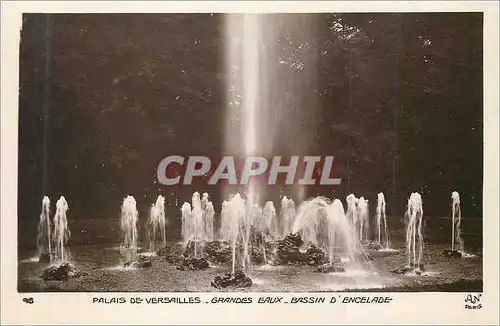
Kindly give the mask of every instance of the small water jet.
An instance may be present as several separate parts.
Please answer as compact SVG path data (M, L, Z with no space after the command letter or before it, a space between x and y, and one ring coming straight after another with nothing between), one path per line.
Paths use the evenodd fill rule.
M54 232L55 250L55 254L54 258L56 262L62 263L66 262L69 258L69 252L67 252L65 247L70 236L71 235L68 226L67 216L67 212L69 208L68 204L62 195L56 203L56 212L54 218Z
M120 223L123 240L121 245L120 250L125 259L125 263L123 264L125 267L136 268L150 267L152 262L143 256L137 255L138 249L138 213L136 199L132 196L129 195L124 198L121 209L121 216Z
M211 201L209 201L209 197L208 193L203 193L201 204L203 213L204 229L203 236L203 240L208 241L214 241L214 221L215 211L213 205Z
M381 245L383 249L391 249L389 230L388 229L386 213L386 204L385 197L383 193L379 193L377 196L377 201L376 216L377 222L378 240L378 244ZM383 222L383 233L384 237L382 242L382 220Z
M251 231L252 222L256 220L261 211L258 206L246 201L242 198L240 194L236 193L229 200L224 202L222 206L221 217L222 222L221 227L221 238L229 242L231 250L231 272L227 273L222 277L217 275L210 285L217 288L230 286L241 287L251 286L251 279L245 276L243 270L251 263L250 259Z
M70 253L67 247L67 243L71 235L68 225L67 214L69 207L67 201L62 195L56 203L56 211L54 217L54 227L52 236L55 246L55 251L53 257L54 263L44 269L41 278L47 281L60 281L87 275L76 268L76 267L69 263ZM46 209L51 202L44 198L44 205Z
M206 192L201 199L198 191L192 194L192 200L191 205L185 202L181 208L182 218L182 242L184 250L183 257L177 268L181 270L186 270L203 269L209 267L208 261L204 257L204 247L207 241L213 240L213 220L214 212L212 203L208 199L208 195Z
M358 206L357 205L358 210L359 230L360 234L359 237L360 241L368 241L369 237L368 231L369 229L369 217L368 200L365 200L364 197L360 197L357 202Z
M407 210L405 214L406 230L406 251L408 259L408 264L391 272L401 274L414 274L421 275L425 270L424 265L420 262L423 254L423 236L422 231L423 209L422 199L420 193L412 193L408 199Z
M51 262L52 258L51 233L50 208L50 200L48 196L44 196L42 200L42 208L38 225L37 244L39 259L38 261L47 263Z
M165 202L165 198L159 194L155 203L151 206L149 218L148 223L148 228L150 243L150 251L155 252L156 238L159 234L161 241L161 247L166 247L166 231Z
M347 206L347 210L346 214L347 218L351 221L352 225L356 228L357 227L359 223L359 219L358 215L359 215L357 206L358 204L358 200L355 196L354 194L349 194L346 198Z
M464 248L464 244L463 239L461 233L461 219L460 196L457 191L453 191L451 195L452 203L452 227L451 246L451 250L444 250L443 256L451 258L459 258L465 255ZM455 250L455 244L458 243L458 250Z
M282 231L281 236L284 237L292 232L293 223L296 216L296 210L294 201L290 198L287 198L285 195L282 199L281 204L281 209L280 214L281 212Z

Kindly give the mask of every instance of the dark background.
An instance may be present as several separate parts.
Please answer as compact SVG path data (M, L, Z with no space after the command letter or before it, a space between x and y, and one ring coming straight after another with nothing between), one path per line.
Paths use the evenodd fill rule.
M128 194L135 195L141 216L146 216L148 207L159 193L167 197L167 215L176 220L182 202L190 200L193 191L209 191L216 210L220 212L223 190L216 186L184 186L170 190L156 182L156 168L162 158L172 154L223 156L226 101L224 78L224 16L220 14L60 14L54 15L24 14L20 48L19 158L19 240L21 246L34 246L42 196L49 195L53 206L62 194L69 202L71 219L119 218L121 201ZM323 195L341 198L352 192L369 199L372 206L376 204L376 193L385 192L390 218L400 218L410 192L422 193L425 214L428 218L450 216L451 192L457 190L461 196L463 217L482 218L483 152L483 33L483 13L406 13L402 14L310 14L315 33L306 36L284 29L279 32L296 42L282 47L280 55L304 64L301 69L282 67L283 78L301 79L303 100L314 99L315 108L303 107L303 111L314 109L318 124L309 146L318 154L336 156L335 173L344 180L341 186L307 188L307 196ZM279 194L292 195L292 189L283 188L269 195L279 211ZM308 50L298 47L306 41Z

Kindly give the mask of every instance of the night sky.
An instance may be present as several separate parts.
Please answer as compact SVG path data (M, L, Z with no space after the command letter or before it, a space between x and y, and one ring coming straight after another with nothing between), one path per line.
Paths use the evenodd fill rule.
M122 199L129 193L136 197L142 216L159 193L167 197L167 215L177 215L182 203L190 200L193 191L209 192L218 212L223 194L221 187L203 185L166 188L156 182L156 166L167 155L204 155L218 158L225 154L224 140L227 123L226 72L224 58L224 14L23 14L20 51L19 153L19 231L32 237L38 223L42 197L47 194L54 203L62 194L69 201L72 219L118 217ZM304 145L310 153L336 156L335 173L344 180L341 186L308 187L307 196L322 195L344 199L351 191L376 203L376 193L386 193L389 215L403 215L406 200L411 192L421 192L426 216L449 216L451 191L460 192L463 217L482 217L483 153L483 72L483 13L410 13L406 14L310 14L269 16L278 42L270 64L283 84L279 92L270 92L275 100L285 106L291 103L290 95L300 90L300 97L293 97L296 119L315 124ZM277 135L289 154L294 153L294 131L276 125ZM274 200L277 208L280 194L291 195L291 189L276 187L266 199ZM290 26L293 19L311 23L308 34ZM274 103L264 110L277 110Z

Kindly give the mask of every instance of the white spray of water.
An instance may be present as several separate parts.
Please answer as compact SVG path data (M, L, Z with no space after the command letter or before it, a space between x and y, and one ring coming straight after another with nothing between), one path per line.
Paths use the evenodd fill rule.
M51 242L51 232L50 209L50 200L48 196L44 196L42 200L42 208L39 221L38 228L37 240L38 254L40 255L44 253L48 253L50 257L52 255Z
M291 233L295 217L296 217L296 210L294 201L290 198L290 199L285 196L282 198L281 205L281 212L282 231L281 236L284 237L289 234Z
M214 240L214 217L215 213L213 205L211 201L209 201L209 197L208 193L203 193L201 203L203 213L204 229L203 236L205 241L210 241Z
M464 251L464 244L463 239L461 235L461 215L460 200L460 196L458 192L454 191L451 196L452 202L452 241L451 250L454 251L455 243L457 241L459 246L459 250L462 254Z
M153 251L155 250L156 238L158 231L161 238L162 244L164 248L166 245L166 228L165 205L165 198L159 194L155 203L151 206L149 218L148 222L150 243L150 250Z
M386 214L386 204L385 197L383 193L379 193L377 197L377 202L376 215L377 221L378 239L378 243L384 246L384 249L390 249L391 246ZM384 239L382 244L382 228L381 224L383 219L384 227Z
M358 199L358 207L359 229L360 234L359 238L361 241L368 240L369 236L368 234L369 226L369 219L368 200L365 200L363 196Z
M135 260L138 247L138 213L136 201L133 196L128 195L128 196L124 198L121 209L121 218L120 222L123 240L121 247L122 254L125 256L126 261L130 261Z
M359 223L358 211L357 207L358 201L354 194L349 194L346 198L347 206L347 210L346 214L348 219L351 221L352 225L356 227Z
M305 242L317 245L326 249L330 264L335 257L344 257L353 263L365 262L366 258L354 227L345 214L343 205L340 200L336 199L332 203L330 199L323 197L316 197L316 198L303 202L299 207L292 231L294 233L299 233Z
M235 194L227 203L226 212L228 215L227 219L229 223L228 233L227 235L232 247L232 273L234 274L236 266L236 247L239 239L242 234L241 230L243 227L243 222L245 214L246 206L244 199L239 194ZM245 266L245 258L243 258L242 265Z
M203 250L204 241L212 241L214 237L213 221L214 217L214 209L213 205L209 200L209 196L206 192L201 200L199 193L195 192L192 197L191 205L188 203L184 203L181 209L182 217L182 241L185 248L192 240L194 247L194 256L197 257ZM222 220L222 227L226 228L228 226L223 224L229 222Z
M65 246L71 234L68 227L67 212L69 207L67 202L62 195L56 204L56 212L54 218L54 230L55 252L55 260L62 263L66 261L69 257L69 253L65 252Z
M423 254L423 237L422 230L423 208L422 199L420 193L412 193L408 201L406 216L405 215L406 223L406 249L408 257L408 265L418 268L420 266L421 258Z
M221 221L219 233L219 238L225 240L229 239L231 225L231 218L229 210L229 202L227 201L223 201L221 211Z
M260 229L262 232L266 232L269 237L279 237L280 233L279 232L277 217L275 208L273 202L269 201L265 203L262 213L262 216L260 225Z

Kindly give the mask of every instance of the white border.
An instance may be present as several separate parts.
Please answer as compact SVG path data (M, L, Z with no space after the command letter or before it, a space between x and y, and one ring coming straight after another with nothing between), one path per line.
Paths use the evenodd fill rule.
M141 2L97 1L76 2L64 1L42 2L3 1L1 15L2 56L1 67L1 242L1 308L2 324L49 324L68 323L87 324L91 323L150 324L339 324L410 324L445 323L468 324L498 324L499 212L498 200L499 196L499 103L498 99L499 79L499 32L498 2L415 1L411 2L381 1L320 2L308 1L232 2L228 1L174 2L145 1ZM464 293L416 293L382 294L394 298L390 305L361 305L317 304L299 305L243 304L221 305L211 304L189 305L99 305L91 304L92 297L105 294L82 293L34 294L36 304L28 305L22 302L22 296L17 293L17 188L18 63L21 16L22 12L81 13L114 12L119 13L132 12L151 13L168 12L368 12L484 11L484 219L483 223L484 233L484 294L482 300L483 310L464 310ZM217 294L172 294L171 296L200 296L204 302ZM150 297L154 293L132 294L117 294L117 296L133 297L138 295ZM259 294L241 294L229 293L224 296L259 296ZM290 298L294 294L278 294ZM107 298L114 293L106 293ZM162 292L161 297L169 295Z

